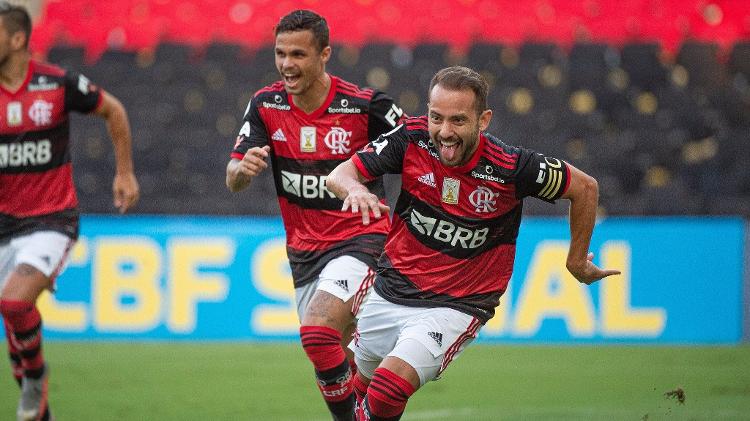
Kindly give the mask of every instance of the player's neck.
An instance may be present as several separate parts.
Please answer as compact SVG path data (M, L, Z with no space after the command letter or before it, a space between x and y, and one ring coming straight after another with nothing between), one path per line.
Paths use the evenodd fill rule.
M328 96L329 91L331 87L331 78L327 73L323 73L321 77L315 80L308 90L301 95L293 95L294 105L305 113L310 114L322 106Z
M6 89L12 92L16 91L23 83L26 79L29 68L30 55L28 52L11 54L0 66L0 84Z

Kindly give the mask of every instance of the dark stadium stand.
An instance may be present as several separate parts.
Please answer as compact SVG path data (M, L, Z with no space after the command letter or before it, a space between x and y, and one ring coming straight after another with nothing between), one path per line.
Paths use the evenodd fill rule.
M201 9L204 3L191 0L160 0L155 2L66 0L47 2L31 38L32 50L47 55L49 61L80 71L118 96L128 108L133 128L135 157L144 195L136 211L144 213L271 214L278 212L269 171L245 193L231 195L224 186L224 169L246 105L253 92L279 78L273 64L273 27L278 17L298 6L313 8L328 19L334 50L327 70L353 82L387 91L409 115L424 113L427 86L435 69L462 63L480 71L493 86L489 103L495 114L489 130L507 141L567 159L601 180L601 213L613 215L668 214L750 214L750 147L750 8L745 1L706 2L702 0L597 0L582 2L519 2L511 0L464 2L437 0L427 3L383 1L331 2L286 2L210 0L210 12ZM82 119L73 125L75 169L84 212L110 212L111 150L104 129L97 120ZM527 201L526 213L564 215L567 207Z
M484 42L472 45L463 56L455 54L447 44L427 43L410 48L390 43L369 43L360 48L336 45L329 70L360 84L386 89L412 114L424 112L427 85L435 70L454 63L465 63L484 73L493 84L490 102L495 112L490 130L506 141L566 158L601 181L601 213L610 215L723 214L750 215L750 173L744 164L749 161L750 123L749 44L738 42L725 62L714 44L693 42L684 44L671 60L654 44L634 43L618 48L598 43L577 43L567 50L550 43L526 43L517 48ZM249 192L233 195L224 186L224 170L247 101L255 90L276 79L271 47L248 51L239 45L222 42L199 49L172 43L161 44L153 54L106 50L96 62L86 64L78 48L54 47L49 58L79 70L117 95L129 110L133 127L135 160L144 195L136 211L144 213L275 215L278 211L270 171L250 186ZM95 119L78 119L73 125L75 171L83 212L110 212L111 149L103 126ZM526 213L561 215L567 211L564 205L549 206L529 200Z

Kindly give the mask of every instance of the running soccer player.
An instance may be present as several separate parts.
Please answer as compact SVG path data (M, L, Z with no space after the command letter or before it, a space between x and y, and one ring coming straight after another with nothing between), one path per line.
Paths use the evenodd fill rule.
M28 41L33 27L26 9L1 1L0 7L0 310L5 328L13 374L21 387L21 394L17 412L17 420L49 420L51 415L47 399L49 370L42 353L41 317L35 302L44 289L54 290L54 281L66 265L68 253L78 236L79 224L78 204L72 176L69 133L69 112L93 113L105 120L114 145L116 172L113 183L114 203L121 213L135 205L139 196L139 188L133 172L130 130L125 109L117 99L89 82L84 76L29 58Z
M402 187L394 212L393 220L372 292L360 313L353 349L358 370L354 383L358 404L358 420L399 420L410 396L427 382L436 379L476 336L480 328L492 317L512 273L523 198L534 197L550 202L561 198L570 200L571 241L566 267L579 281L588 284L619 271L599 269L592 261L593 255L588 252L598 201L598 186L594 179L566 162L525 149L508 145L485 131L493 113L487 107L488 85L481 75L468 68L456 66L440 70L431 81L427 116L411 118L397 128L383 135L335 169L328 177L328 188L344 201L343 210L359 213L367 222L370 213L380 213L382 205L366 186L385 173L401 173Z
M246 188L254 177L267 168L267 157L273 162L273 174L287 238L287 251L294 283L302 346L314 367L318 385L334 420L351 420L355 401L351 385L353 371L347 358L345 346L350 341L356 314L374 279L374 269L390 226L386 211L374 222L363 226L360 217L341 210L342 202L326 189L326 175L335 167L380 134L390 130L400 121L402 112L389 97L380 92L359 87L327 73L325 67L331 55L328 26L324 18L310 11L297 10L283 17L275 28L275 63L282 80L258 91L249 103L227 168L226 185L235 192ZM385 209L383 184L378 180L368 185Z

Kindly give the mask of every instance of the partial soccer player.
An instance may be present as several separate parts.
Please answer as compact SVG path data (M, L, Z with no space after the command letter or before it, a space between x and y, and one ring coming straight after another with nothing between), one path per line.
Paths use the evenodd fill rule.
M139 189L133 171L130 130L125 109L117 99L91 83L82 75L31 59L27 44L33 27L26 9L1 1L0 6L0 309L5 329L13 374L22 390L16 415L19 421L52 419L47 397L49 369L42 352L42 320L35 301L44 289L54 290L55 280L65 266L69 252L78 236L79 226L78 204L72 176L69 131L69 112L93 113L105 120L114 145L116 171L113 185L114 205L123 213L138 201Z
M480 328L492 317L511 276L523 199L533 197L550 202L562 198L570 201L571 242L566 267L581 282L588 284L619 271L599 269L594 263L588 249L594 225L598 198L598 186L594 179L566 162L506 143L486 132L493 112L487 108L488 85L481 75L470 69L456 66L443 69L433 77L428 94L428 116L410 118L397 128L383 135L335 169L328 177L328 188L344 201L343 209L362 216L366 223L370 213L378 214L383 206L367 186L385 173L401 174L402 187L372 293L360 313L355 341L352 345L359 370L354 382L358 403L358 420L399 420L409 398L417 389L439 376L475 338Z
M367 184L376 195L384 211L372 224L362 225L359 216L341 211L342 203L326 187L326 175L335 167L380 134L393 129L400 120L402 112L386 94L357 86L327 73L325 67L331 55L328 26L324 18L308 10L297 10L283 17L275 28L275 63L282 80L258 91L249 103L227 168L226 183L232 192L242 190L271 163L287 239L287 251L294 283L302 346L314 367L317 383L334 420L351 420L355 401L351 385L353 371L344 348L350 341L356 315L374 279L374 270L390 225L384 200L384 188L380 180Z

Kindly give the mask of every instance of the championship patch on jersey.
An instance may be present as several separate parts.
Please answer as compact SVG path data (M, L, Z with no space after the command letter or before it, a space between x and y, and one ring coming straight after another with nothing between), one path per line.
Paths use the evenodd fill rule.
M442 198L442 202L450 204L458 204L459 193L460 187L460 181L456 179L446 177L443 179Z
M22 106L21 102L15 101L7 103L7 125L10 127L19 126L23 124L23 117Z
M300 150L303 152L312 153L316 151L316 127L304 126L300 128Z

